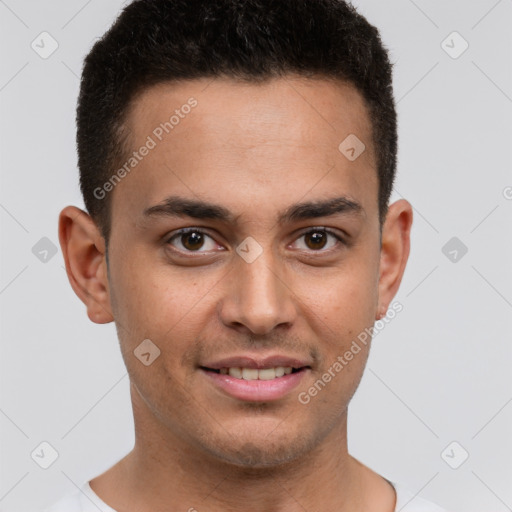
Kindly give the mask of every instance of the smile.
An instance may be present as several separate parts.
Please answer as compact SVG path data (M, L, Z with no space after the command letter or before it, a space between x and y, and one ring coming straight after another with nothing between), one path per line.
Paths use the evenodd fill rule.
M246 401L267 401L276 400L285 397L294 389L312 369L308 366L298 368L278 366L279 367L259 368L226 367L215 369L204 367L199 368L212 385L224 394L236 399Z
M300 370L292 367L288 367L278 366L279 367L264 368L262 369L234 367L215 369L204 368L205 370L214 372L223 375L229 375L234 378L246 380L270 380L282 377L289 374L294 373Z

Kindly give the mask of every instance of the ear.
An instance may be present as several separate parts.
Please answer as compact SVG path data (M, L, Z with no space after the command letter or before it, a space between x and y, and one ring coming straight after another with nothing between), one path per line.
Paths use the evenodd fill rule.
M401 199L389 206L388 210L382 231L382 236L379 277L379 304L376 318L379 319L385 316L391 301L398 290L404 273L410 250L410 233L413 217L412 207L409 202L404 199Z
M90 216L82 210L73 206L68 206L61 211L59 218L59 240L65 263L67 275L73 290L86 306L89 319L98 324L108 323L114 320L111 309L105 253L105 241L96 225Z

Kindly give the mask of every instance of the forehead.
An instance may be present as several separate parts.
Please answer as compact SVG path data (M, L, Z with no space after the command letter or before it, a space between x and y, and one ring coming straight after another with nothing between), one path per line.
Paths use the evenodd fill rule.
M318 78L290 76L270 79L260 83L239 81L229 78L200 79L171 83L161 83L144 90L133 99L130 105L126 122L130 132L138 139L165 121L169 121L174 113L180 120L172 120L174 134L182 133L192 126L197 136L211 134L214 142L223 142L215 136L229 131L239 139L249 136L255 141L259 138L261 142L273 139L282 142L319 142L326 145L338 140L347 128L351 129L363 139L369 139L371 125L365 101L355 87L345 82ZM189 109L186 104L195 98L198 108ZM179 122L185 117L192 119L186 123ZM211 128L217 128L213 134Z
M364 100L356 89L349 84L316 78L312 79L288 76L257 83L248 83L226 78L205 79L159 84L143 91L132 102L126 120L130 151L151 147L129 172L129 176L114 190L117 203L126 209L128 204L139 212L171 195L197 196L213 202L221 195L228 207L260 201L272 192L274 203L285 203L287 198L297 200L309 192L326 197L335 185L341 194L354 197L361 203L377 201L377 179L369 116Z

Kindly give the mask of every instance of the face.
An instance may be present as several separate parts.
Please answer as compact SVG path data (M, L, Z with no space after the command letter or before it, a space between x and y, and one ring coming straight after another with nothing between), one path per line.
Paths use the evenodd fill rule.
M112 208L108 277L103 311L110 311L116 323L122 352L131 380L136 424L209 456L238 465L273 465L298 458L322 442L344 422L347 406L361 379L368 354L369 342L348 360L344 356L362 331L372 326L380 310L386 309L399 284L407 254L404 244L391 242L404 239L407 223L401 225L401 235L388 236L385 226L383 245L396 250L381 254L376 166L369 117L362 98L353 86L321 80L287 77L260 84L243 84L228 79L202 80L151 87L135 100L127 118L130 146L139 153L110 193Z

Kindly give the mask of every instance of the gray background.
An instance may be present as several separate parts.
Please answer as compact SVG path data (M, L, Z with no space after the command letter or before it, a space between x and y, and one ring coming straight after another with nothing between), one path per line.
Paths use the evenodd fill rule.
M408 198L416 209L410 261L397 299L405 309L375 338L365 376L350 408L349 447L352 454L384 476L455 512L512 511L512 394L511 377L512 349L509 319L512 311L512 226L511 119L512 109L511 44L512 1L508 0L449 1L363 0L355 4L379 30L395 64L395 91L400 124L399 168L394 198ZM79 193L76 163L74 115L82 60L96 38L103 34L122 7L122 1L0 0L2 66L0 72L1 186L0 190L1 256L0 295L1 318L0 475L0 510L14 512L40 509L108 468L131 449L134 440L127 374L120 355L114 325L93 325L68 283L60 247L54 255L43 251L57 245L57 214L67 203L84 207ZM30 455L46 440L58 453L58 458L47 470L40 467ZM45 60L31 48L32 41L49 50L51 41L40 42L44 30L58 42L58 49ZM470 47L459 56L466 40ZM455 469L462 462L465 449L470 457Z

